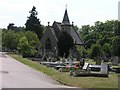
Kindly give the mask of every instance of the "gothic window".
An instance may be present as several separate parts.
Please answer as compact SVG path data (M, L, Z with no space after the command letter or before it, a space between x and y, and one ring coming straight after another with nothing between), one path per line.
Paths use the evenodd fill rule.
M46 41L46 49L51 49L51 42L49 38L47 38Z

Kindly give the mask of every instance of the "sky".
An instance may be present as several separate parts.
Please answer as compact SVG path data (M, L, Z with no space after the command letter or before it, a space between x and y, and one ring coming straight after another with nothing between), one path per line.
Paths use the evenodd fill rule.
M73 21L76 26L81 27L82 25L86 25L91 24L89 25L94 25L94 22L99 21L105 22L107 20L117 20L118 18L118 4L119 0L0 0L0 28L7 28L8 24L10 23L14 23L16 27L17 26L25 26L26 21L28 16L30 16L30 15L29 11L31 10L33 6L35 6L38 13L38 16L37 16L40 20L42 25L47 25L49 21L51 26L52 25L54 21L61 22L63 18L66 6L67 4L67 8L69 17L71 24Z

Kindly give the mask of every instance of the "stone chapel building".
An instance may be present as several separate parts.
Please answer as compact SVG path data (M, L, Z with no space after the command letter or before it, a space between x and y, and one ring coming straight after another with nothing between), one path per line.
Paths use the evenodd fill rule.
M55 20L52 26L49 25L49 21L48 24L46 31L44 33L43 37L41 39L41 48L40 52L43 53L56 52L58 50L57 47L57 43L59 38L62 31L65 31L71 35L74 41L74 44L77 45L83 45L83 44L82 40L77 32L74 27L73 22L71 25L70 23L67 11L67 10L66 8L62 22L56 22Z

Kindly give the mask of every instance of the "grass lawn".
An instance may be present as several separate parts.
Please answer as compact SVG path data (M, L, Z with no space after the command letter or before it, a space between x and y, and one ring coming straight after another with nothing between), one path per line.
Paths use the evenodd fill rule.
M85 62L91 64L95 64L95 61L92 59L85 59Z
M69 73L61 72L55 70L51 68L49 68L39 64L39 63L29 60L25 58L22 58L21 56L13 54L7 54L19 61L29 66L30 67L31 67L48 75L52 77L50 78L52 78L62 83L63 84L70 86L85 88L118 88L118 75L116 74L111 74L110 73L109 78L97 77L73 77L69 76Z

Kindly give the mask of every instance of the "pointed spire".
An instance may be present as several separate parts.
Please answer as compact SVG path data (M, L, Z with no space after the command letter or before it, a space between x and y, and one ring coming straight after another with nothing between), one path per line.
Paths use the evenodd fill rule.
M67 6L66 4L66 9L64 15L62 23L65 24L70 24L70 23L67 11Z

